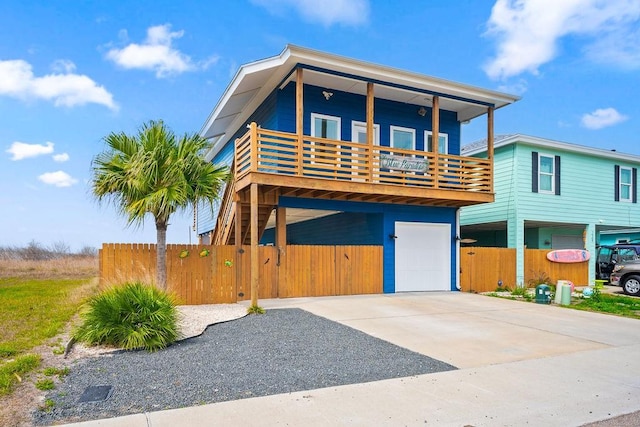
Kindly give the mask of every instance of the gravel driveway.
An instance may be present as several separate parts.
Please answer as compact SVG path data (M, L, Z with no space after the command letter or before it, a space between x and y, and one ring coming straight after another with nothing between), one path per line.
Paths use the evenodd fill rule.
M365 382L452 370L456 368L448 364L413 352L340 324L299 309L273 309L262 315L250 315L234 321L212 325L200 336L179 342L162 351L151 353L140 351L120 352L79 360L71 367L71 372L58 387L46 395L56 404L50 412L36 411L33 415L34 424L41 425L89 420L261 396ZM78 403L80 397L88 386L113 386L111 396L106 401Z

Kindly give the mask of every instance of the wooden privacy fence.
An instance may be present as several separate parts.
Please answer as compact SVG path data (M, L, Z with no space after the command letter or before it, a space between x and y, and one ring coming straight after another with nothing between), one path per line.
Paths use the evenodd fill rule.
M525 283L543 278L545 275L549 278L551 283L555 284L559 280L568 280L577 285L587 285L589 282L589 262L573 263L559 263L550 261L545 257L550 250L542 249L525 249L525 256L524 260L525 272Z
M382 246L322 246L290 245L281 250L273 246L259 246L260 269L258 295L260 299L268 298L382 293ZM239 251L233 246L185 245L167 245L167 268L168 290L176 295L183 304L230 303L250 298L250 246L245 246ZM102 287L130 280L154 281L156 269L156 246L151 244L103 244L100 254L100 282ZM185 257L184 250L190 252Z
M516 285L516 248L462 247L460 251L460 282L462 291L486 292L495 291L500 280L503 286L513 289ZM550 279L550 283L554 284L559 280L569 280L579 286L588 284L589 262L575 263L557 263L547 260L546 255L549 251L544 249L525 249L524 262L524 286L545 277Z

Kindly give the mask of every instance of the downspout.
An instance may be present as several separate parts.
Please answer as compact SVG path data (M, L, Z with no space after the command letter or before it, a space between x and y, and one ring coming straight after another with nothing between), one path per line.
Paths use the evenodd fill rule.
M460 279L460 238L459 240L460 232L460 213L461 209L457 207L456 212L456 233L455 231L456 259L456 288L459 292L461 290Z

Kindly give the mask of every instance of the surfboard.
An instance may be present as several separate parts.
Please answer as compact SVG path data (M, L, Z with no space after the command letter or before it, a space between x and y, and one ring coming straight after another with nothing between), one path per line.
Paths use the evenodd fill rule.
M556 250L548 252L546 256L549 261L560 263L576 263L585 262L590 259L590 254L587 250L571 249L564 249L560 250Z

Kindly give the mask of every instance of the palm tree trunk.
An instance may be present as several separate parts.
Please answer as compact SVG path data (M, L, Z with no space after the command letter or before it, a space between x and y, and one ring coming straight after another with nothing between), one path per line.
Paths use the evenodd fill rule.
M157 249L156 272L156 277L157 285L161 290L166 291L167 289L167 276L166 253L166 237L167 225L165 221L156 220L157 240Z

